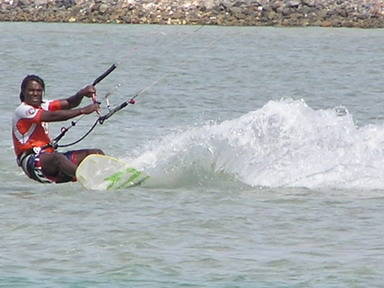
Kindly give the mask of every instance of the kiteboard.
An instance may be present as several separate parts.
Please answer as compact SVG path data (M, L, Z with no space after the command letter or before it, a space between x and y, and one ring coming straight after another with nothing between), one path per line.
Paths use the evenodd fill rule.
M81 162L76 171L76 175L78 182L80 182L83 187L90 190L113 190L133 187L142 184L149 176L145 173L129 166L129 164L122 160L109 156L96 154L92 154L88 156Z

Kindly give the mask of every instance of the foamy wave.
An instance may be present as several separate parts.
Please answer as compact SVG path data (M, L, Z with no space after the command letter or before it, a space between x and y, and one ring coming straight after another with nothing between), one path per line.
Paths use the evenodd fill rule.
M133 165L143 168L160 183L172 183L197 182L203 179L210 179L217 181L224 179L234 179L250 186L285 187L306 187L310 188L323 187L379 189L384 187L384 152L383 148L384 136L384 127L380 125L370 125L358 128L347 110L339 109L315 110L307 106L304 101L291 100L269 101L259 110L248 113L239 118L222 122L218 124L214 123L167 136L155 143L151 143L144 153L131 161Z

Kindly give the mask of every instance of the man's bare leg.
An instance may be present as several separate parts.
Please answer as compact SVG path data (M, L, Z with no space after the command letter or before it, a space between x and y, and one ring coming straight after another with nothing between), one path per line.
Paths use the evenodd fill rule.
M41 153L40 158L42 168L42 172L48 177L54 177L57 183L63 183L73 181L76 179L76 170L78 165L83 161L85 157L91 154L100 154L104 155L103 151L99 149L85 149L79 150L71 151L74 161L69 160L64 154L56 152L48 153Z

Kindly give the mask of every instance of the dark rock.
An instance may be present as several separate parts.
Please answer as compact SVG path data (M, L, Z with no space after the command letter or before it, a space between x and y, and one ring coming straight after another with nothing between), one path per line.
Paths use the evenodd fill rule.
M302 1L295 0L291 0L287 2L287 6L293 8L298 8L300 6L301 2Z
M0 21L35 21L58 22L115 23L147 23L170 24L201 24L236 25L273 25L296 26L320 26L378 28L384 28L384 0L155 0L24 0L0 0Z

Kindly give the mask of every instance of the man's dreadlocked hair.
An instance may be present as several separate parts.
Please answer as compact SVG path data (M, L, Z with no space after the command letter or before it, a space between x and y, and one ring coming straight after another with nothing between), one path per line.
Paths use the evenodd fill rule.
M45 90L45 84L43 80L43 79L36 75L27 75L23 80L21 84L20 99L23 102L25 98L23 92L25 89L29 81L35 81L39 83L42 87L44 92Z

